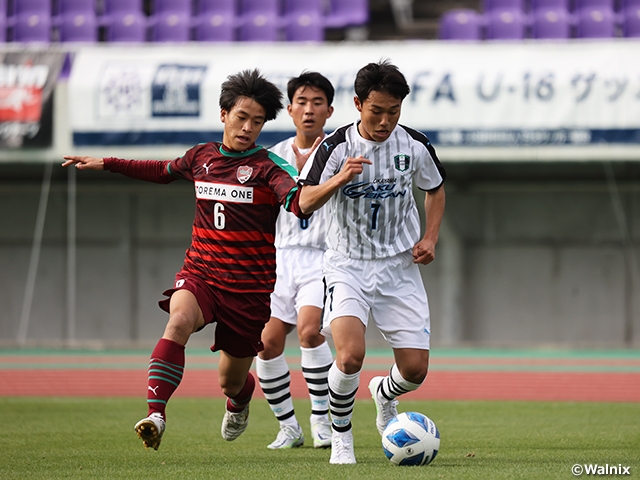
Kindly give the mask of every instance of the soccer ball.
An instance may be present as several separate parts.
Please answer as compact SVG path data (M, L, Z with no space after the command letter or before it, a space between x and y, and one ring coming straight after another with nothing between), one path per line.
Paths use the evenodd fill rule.
M415 412L403 412L394 417L386 427L382 435L382 444L383 450L390 462L396 465L427 465L435 459L440 446L440 434L434 422L423 414Z

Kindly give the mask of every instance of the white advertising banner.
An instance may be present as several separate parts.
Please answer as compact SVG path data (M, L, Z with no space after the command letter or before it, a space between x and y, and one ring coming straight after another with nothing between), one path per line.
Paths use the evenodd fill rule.
M353 103L353 82L357 71L365 64L387 58L404 72L412 91L404 101L401 122L426 133L436 146L477 147L625 145L640 148L640 41L619 39L602 41L534 42L500 43L394 42L351 44L294 45L285 43L253 45L245 44L125 47L109 46L87 47L77 54L69 82L70 123L75 146L121 145L136 146L172 144L187 145L221 139L218 99L221 85L229 75L247 69L257 68L286 92L287 80L305 70L322 72L336 87L335 112L327 126L327 131L355 120L358 116ZM265 126L258 143L267 146L293 133L291 118L285 112Z

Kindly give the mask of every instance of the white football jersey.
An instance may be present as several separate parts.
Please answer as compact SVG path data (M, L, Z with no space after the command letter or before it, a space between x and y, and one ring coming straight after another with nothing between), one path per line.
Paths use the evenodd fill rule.
M327 209L323 207L317 211L308 219L304 220L299 218L282 208L278 217L276 225L276 232L275 247L278 249L292 247L299 247L314 248L326 250L326 232L327 222L325 214ZM292 149L292 145L295 137L291 137L269 148L270 151L281 157L291 164L297 170L295 154ZM306 153L304 149L300 149L301 153Z
M358 132L358 122L341 127L325 138L305 166L300 176L302 185L317 185L324 182L341 170L347 158L361 156L372 161L372 165L364 164L363 172L333 195L325 206L328 221L327 240L328 248L335 250L351 258L367 260L390 257L412 249L421 237L421 223L412 188L414 183L419 189L427 191L436 190L443 184L446 174L428 138L420 132L398 124L388 139L383 142L366 141Z

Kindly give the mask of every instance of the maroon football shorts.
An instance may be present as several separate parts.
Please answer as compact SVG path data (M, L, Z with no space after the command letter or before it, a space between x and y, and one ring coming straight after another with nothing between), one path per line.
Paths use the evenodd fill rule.
M211 347L212 352L221 350L236 358L244 358L256 355L265 348L261 340L261 334L270 317L270 293L247 292L239 293L222 290L208 284L199 277L181 272L176 275L175 287L162 293L169 298L158 301L160 308L169 313L170 297L176 290L185 289L194 294L204 317L205 325L216 323L214 343Z

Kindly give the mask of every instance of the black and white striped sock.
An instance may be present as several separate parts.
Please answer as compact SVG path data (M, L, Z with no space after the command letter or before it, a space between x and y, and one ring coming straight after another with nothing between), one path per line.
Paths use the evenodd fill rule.
M346 432L351 430L351 421L356 394L359 386L360 372L352 374L346 374L339 370L334 361L329 371L328 379L331 417L332 423L332 428L337 432Z
M256 370L260 385L271 409L281 425L287 424L296 426L298 424L295 414L291 395L290 384L291 378L289 370L284 354L272 359L268 360L256 359Z
M332 364L333 360L330 348L326 341L324 343L314 348L308 348L300 347L301 353L301 367L309 392L311 402L312 416L316 416L328 420L329 404L328 377L329 370Z
M415 384L404 379L400 373L396 364L394 364L390 370L389 375L384 378L379 387L378 394L385 399L390 401L401 395L415 390L419 388L421 384Z

